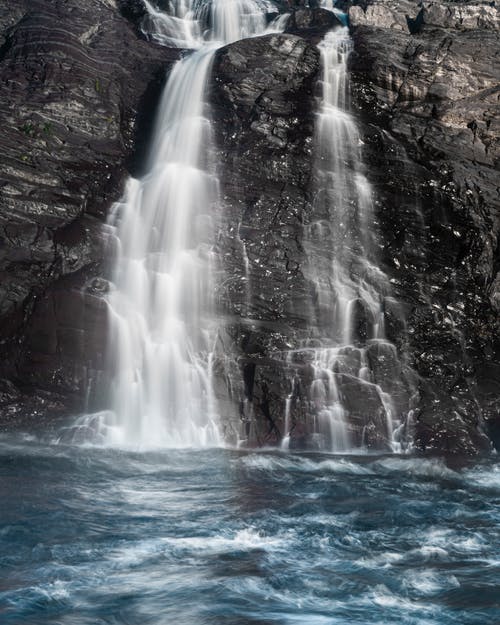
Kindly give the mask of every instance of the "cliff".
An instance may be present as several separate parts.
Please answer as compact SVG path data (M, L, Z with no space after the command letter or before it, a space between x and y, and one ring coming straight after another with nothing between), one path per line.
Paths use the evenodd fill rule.
M92 371L102 367L106 328L106 309L100 296L105 285L98 277L103 274L103 222L112 202L120 197L124 177L139 167L143 142L147 142L156 104L168 68L178 53L146 41L126 17L134 17L132 2L119 4L111 0L70 1L2 0L0 7L0 115L2 130L0 141L0 328L3 419L33 416L63 414L80 409Z
M381 268L390 280L392 294L385 301L386 334L396 351L371 346L369 356L375 381L393 392L400 409L411 413L406 431L420 450L472 454L490 449L487 433L499 446L500 400L500 354L498 316L500 305L498 150L499 36L498 8L488 3L400 2L381 0L349 8L354 51L350 57L352 109L359 126L363 160L374 192ZM178 53L146 40L140 33L141 3L104 1L3 2L0 11L3 39L0 51L1 181L0 217L1 257L2 422L50 420L82 410L89 386L97 408L103 400L98 384L105 384L106 307L101 298L108 287L104 218L112 202L119 198L126 173L138 174L164 76ZM303 229L311 219L315 178L313 150L320 64L317 42L336 19L322 10L298 8L283 34L241 41L217 51L210 92L224 215L216 245L226 274L216 293L223 322L216 361L217 393L229 437L242 422L255 421L253 444L277 443L284 432L284 405L290 399L297 446L303 437L299 424L307 408L308 362L289 364L286 353L297 348L310 332L311 296ZM345 376L343 393L359 437L384 410L381 396Z
M499 292L499 105L499 8L491 3L401 2L375 2L364 10L354 6L350 12L355 48L351 68L355 104L364 127L367 162L377 190L381 224L384 235L384 261L393 278L396 294L408 307L406 336L412 366L419 376L421 396L416 434L417 445L423 449L474 450L483 447L476 426L492 434L498 430L500 377L498 332Z

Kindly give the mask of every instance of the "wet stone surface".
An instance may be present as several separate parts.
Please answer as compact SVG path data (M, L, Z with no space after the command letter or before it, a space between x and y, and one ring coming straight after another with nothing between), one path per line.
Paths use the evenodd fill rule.
M387 383L402 372L407 384L393 383L392 396L412 411L418 450L470 454L490 449L484 431L498 446L500 356L498 326L500 282L498 275L498 8L487 3L396 2L382 0L349 10L355 50L349 62L353 112L359 127L363 161L374 193L380 264L392 287L384 302L385 336L397 348L398 362L377 345L367 350L371 370ZM21 413L23 404L32 415L81 411L89 379L102 370L107 325L99 298L107 289L102 223L111 202L119 197L127 166L137 176L165 72L177 54L140 35L143 13L139 2L3 2L1 7L0 115L3 120L0 231L2 375L7 386L1 392L5 415ZM300 6L287 27L294 34L274 35L238 42L220 50L214 64L210 95L225 215L216 246L227 275L216 293L224 321L219 340L217 393L228 430L238 437L251 420L259 442L279 442L283 435L287 399L291 396L298 438L311 376L309 364L289 366L287 354L307 342L314 296L305 271L304 225L310 217L314 199L314 131L319 71L318 32L332 17ZM355 328L362 339L372 321L360 305ZM366 426L366 411L357 408L353 420ZM134 136L139 128L141 138L133 159ZM379 419L377 409L369 410L371 419Z

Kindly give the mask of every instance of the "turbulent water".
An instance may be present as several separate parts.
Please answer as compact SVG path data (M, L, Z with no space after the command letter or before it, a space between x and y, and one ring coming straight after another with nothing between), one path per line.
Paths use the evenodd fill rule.
M92 448L48 446L26 441L0 440L0 570L0 622L4 625L200 625L293 624L314 625L380 624L437 625L495 625L500 622L500 464L490 461L476 467L453 471L439 461L384 457L359 458L312 455L256 454L225 450L137 454Z

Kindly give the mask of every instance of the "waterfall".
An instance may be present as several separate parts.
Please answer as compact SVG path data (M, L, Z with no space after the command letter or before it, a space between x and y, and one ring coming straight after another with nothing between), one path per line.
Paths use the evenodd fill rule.
M112 288L108 298L111 330L110 367L112 374L109 412L99 415L97 428L104 443L138 447L157 447L215 446L221 444L212 380L213 351L217 330L214 296L214 279L220 269L213 249L219 204L217 175L211 157L211 125L205 97L213 56L219 47L233 41L265 32L267 4L256 0L214 0L210 4L193 0L172 2L168 13L158 10L149 0L143 0L148 13L143 23L144 31L159 43L194 49L173 66L164 90L149 157L148 170L141 180L129 179L123 199L115 205L110 218L116 249Z
M309 393L311 441L314 447L341 453L365 444L388 448L392 446L392 435L397 424L395 403L390 392L381 385L379 372L374 370L380 362L398 362L396 348L386 339L384 309L390 294L390 282L377 263L376 218L374 214L371 185L365 175L361 152L361 141L355 121L349 112L349 91L347 63L352 44L347 27L341 27L327 33L319 45L322 64L321 90L315 137L316 167L315 193L311 221L306 228L305 247L308 259L307 276L312 284L314 293L310 305L310 339L304 341L297 362L304 361L304 354L312 372ZM285 419L289 429L290 409L288 400Z
M215 346L221 324L214 295L223 273L215 247L221 201L213 151L212 126L205 94L216 49L239 39L282 30L287 22L283 15L266 27L266 15L272 7L264 0L179 0L170 3L168 12L161 11L149 0L143 0L148 13L141 24L145 33L159 43L190 49L171 69L159 107L145 175L140 179L129 178L124 196L112 209L109 224L114 247L114 266L108 299L110 325L109 368L110 372L109 411L85 417L79 425L84 433L90 429L105 444L144 448L165 447L217 446L223 444L214 385ZM312 287L307 337L288 353L286 369L291 372L292 393L286 398L282 447L292 449L296 423L315 448L343 452L364 446L389 449L401 409L401 368L396 347L386 339L385 310L392 297L389 281L377 262L377 238L371 186L364 172L359 131L349 111L347 60L352 46L347 26L330 31L320 44L322 71L315 137L316 174L312 215L304 230L305 274ZM250 302L251 274L244 241L240 239L245 266L247 310ZM254 416L250 406L243 420L250 431ZM309 405L298 414L295 407L305 400ZM305 380L308 386L305 395L300 391Z

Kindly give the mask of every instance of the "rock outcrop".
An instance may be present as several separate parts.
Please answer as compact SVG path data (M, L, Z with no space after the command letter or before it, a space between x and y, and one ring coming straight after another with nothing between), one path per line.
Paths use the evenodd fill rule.
M354 49L351 59L352 108L359 125L368 177L375 191L377 220L381 233L380 260L400 307L385 308L386 333L403 365L412 372L414 387L408 393L408 433L414 433L417 450L471 455L491 448L488 438L500 447L500 408L499 99L499 10L493 3L377 0L349 7ZM137 174L167 67L178 53L145 40L140 31L144 13L140 0L45 0L4 0L0 4L0 116L2 120L0 191L0 334L3 356L0 368L0 410L9 418L52 419L83 407L85 391L104 366L106 267L103 221L112 202L119 197L126 170ZM336 16L323 10L298 6L289 20L286 33L237 42L217 51L210 93L216 142L214 158L221 172L222 224L216 245L225 271L217 292L223 323L215 363L218 396L229 439L244 431L252 444L277 444L283 435L286 401L296 425L295 444L305 444L307 433L302 426L311 369L307 358L290 368L286 357L308 334L313 296L305 267L304 226L311 217L314 183L313 143L320 59L316 45L324 32L338 23ZM384 412L380 397L345 376L343 392L358 431L368 431L361 413L370 409L377 420ZM388 383L402 374L392 351L375 345L368 353L372 370ZM346 355L346 368L355 355Z
M500 202L499 190L500 64L499 8L492 3L396 2L389 0L351 8L350 16L355 48L352 58L352 86L355 106L364 125L365 156L377 193L380 219L384 236L384 260L399 299L407 304L406 350L420 379L420 400L416 416L416 446L423 450L474 453L489 446L482 433L490 431L499 418L500 358L498 311Z
M51 406L60 398L61 412L68 413L73 405L80 405L91 370L101 367L106 323L103 302L96 296L104 286L93 278L101 274L103 223L111 203L120 196L123 179L128 170L136 170L141 157L134 158L134 152L144 144L135 142L139 128L144 141L168 66L178 53L142 40L136 28L122 15L119 3L112 0L67 1L59 0L3 0L0 4L0 114L2 133L0 140L0 337L2 352L0 375L14 382L29 395L40 397L42 413L45 393ZM1 395L6 412L16 394L11 386Z
M498 179L498 8L489 4L418 3L382 1L349 10L355 47L351 62L353 107L361 127L364 157L374 190L382 238L381 261L405 314L386 308L386 333L414 374L414 395L409 403L408 431L413 431L417 450L471 455L491 448L485 433L495 438L499 416L500 350L498 340L498 210L499 206ZM233 400L240 402L240 415L255 443L273 443L283 435L285 399L306 394L307 362L299 381L293 382L282 355L297 346L307 324L310 287L304 275L303 225L311 211L313 87L302 93L293 86L301 71L278 78L280 54L265 55L256 40L230 46L220 53L214 71L215 83L213 99L223 175L222 186L230 217L221 242L228 278L220 295L232 316L221 351L226 355L236 348L238 359L222 366ZM301 30L292 18L290 29L311 44L317 42L311 15ZM369 404L377 410L377 398L362 398L358 387L352 389L352 406ZM271 73L274 93L260 81ZM285 118L286 106L301 112L298 125L291 110ZM262 56L264 69L252 58Z
M257 431L252 436L252 443L278 442L281 434L280 423L283 417L283 402L289 392L287 375L283 363L283 351L292 346L298 329L307 327L308 285L301 271L305 259L301 241L304 217L309 212L313 161L311 152L315 109L314 92L320 64L318 50L301 37L285 34L238 42L220 50L217 54L213 70L212 102L217 142L220 147L216 157L220 165L223 200L223 224L218 245L227 277L218 294L228 318L221 340L221 353L232 356L224 358L224 376L229 382L229 404L224 414L224 421L238 428L234 421L234 403L241 405L236 419L257 421ZM225 384L221 384L219 399L227 397Z

